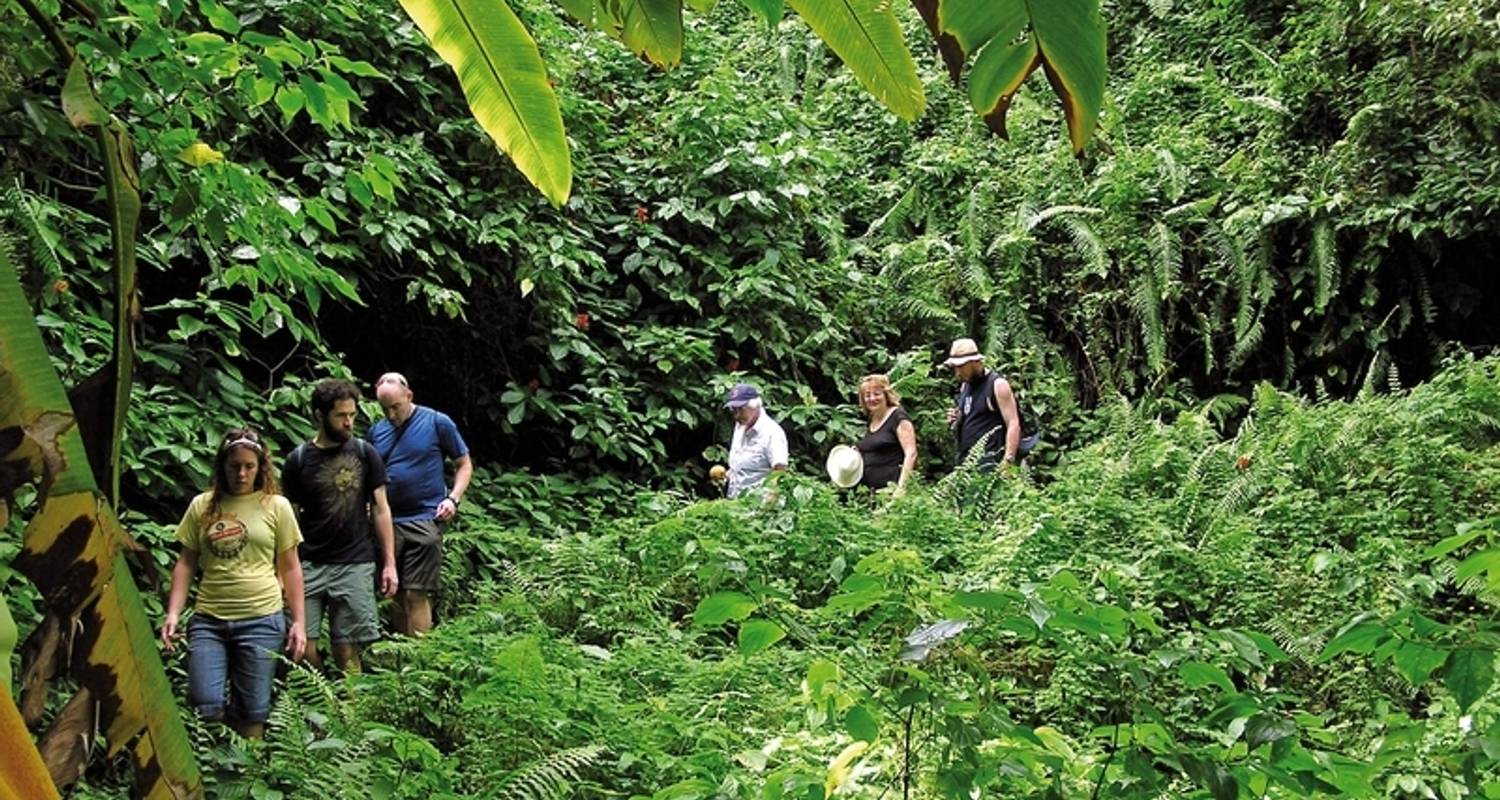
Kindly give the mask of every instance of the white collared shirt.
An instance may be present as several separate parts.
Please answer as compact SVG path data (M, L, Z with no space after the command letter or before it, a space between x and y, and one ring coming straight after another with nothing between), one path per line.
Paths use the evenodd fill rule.
M785 467L788 463L788 447L786 435L780 425L762 408L755 423L748 428L739 424L735 425L730 448L727 496L733 498L746 490L761 484L775 467Z

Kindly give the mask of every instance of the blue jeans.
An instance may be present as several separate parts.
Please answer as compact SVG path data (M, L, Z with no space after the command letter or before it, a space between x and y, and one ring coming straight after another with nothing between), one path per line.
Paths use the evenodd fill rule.
M274 655L282 649L287 630L287 620L281 611L273 614L241 620L225 620L202 613L195 614L188 627L190 701L201 717L211 720L226 719L226 689L232 688L232 719L243 723L263 723L268 716L276 666Z

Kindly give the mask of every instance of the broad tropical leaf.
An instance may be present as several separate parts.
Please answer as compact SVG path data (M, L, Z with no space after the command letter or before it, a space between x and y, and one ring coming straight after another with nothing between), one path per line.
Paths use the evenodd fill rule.
M132 143L122 124L111 117L96 96L82 60L74 56L69 66L62 94L62 105L67 116L77 128L94 132L103 162L112 249L112 273L115 283L113 358L94 377L76 387L87 396L87 403L72 406L80 412L79 423L97 483L111 504L119 501L120 445L127 416L134 360L133 330L140 317L135 247L141 203Z
M683 44L683 33L681 0L623 0L619 15L621 27L620 38L636 54L645 56L653 63L668 70L681 63Z
M0 755L0 798L23 798L39 800L50 800L59 796L34 746L29 746L30 735L13 701L7 683L0 686L0 741L5 743ZM4 616L3 624L11 621L4 603L0 601L0 615ZM10 648L0 648L0 653L8 662ZM10 635L14 636L14 627L12 622Z
M924 91L892 5L886 0L788 0L791 6L839 57L866 89L901 118L912 121L921 115L925 106Z
M744 5L763 19L773 28L780 22L784 14L785 0L742 0Z
M12 263L0 248L0 519L8 518L14 490L29 482L38 485L37 512L26 528L22 549L12 565L38 587L51 613L76 622L77 636L73 642L72 674L90 694L111 754L135 740L136 795L152 799L201 795L201 779L136 588L121 553L132 544L93 479L72 411L44 346Z
M471 111L484 129L512 159L523 174L557 206L565 203L571 190L571 163L558 101L546 75L545 67L534 40L504 0L401 0L402 7L423 31L440 57L456 71Z
M1081 153L1093 132L1103 100L1105 85L1106 35L1097 0L913 0L939 45L941 55L956 81L968 56L978 54L970 75L970 99L993 131L1005 136L1005 111L1029 75L1040 66L1057 94L1062 101L1070 139L1075 153Z
M773 621L757 619L752 619L745 622L740 628L738 635L738 646L741 653L747 655L760 652L770 647L784 638L787 634L782 627Z

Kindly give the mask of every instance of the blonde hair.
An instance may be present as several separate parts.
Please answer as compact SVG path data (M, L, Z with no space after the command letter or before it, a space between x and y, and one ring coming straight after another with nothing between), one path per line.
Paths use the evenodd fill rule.
M862 398L866 388L873 387L882 390L888 405L899 408L901 398L899 394L892 386L889 377L884 374L870 374L860 379L858 394L862 404Z

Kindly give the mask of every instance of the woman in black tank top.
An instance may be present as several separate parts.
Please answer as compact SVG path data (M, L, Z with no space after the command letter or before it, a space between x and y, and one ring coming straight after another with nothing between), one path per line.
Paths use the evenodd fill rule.
M914 426L907 412L899 406L900 396L892 389L888 376L874 373L861 380L859 391L860 404L869 419L866 435L856 444L864 460L863 476L859 484L876 490L895 483L898 492L904 491L905 484L915 466L917 454Z

